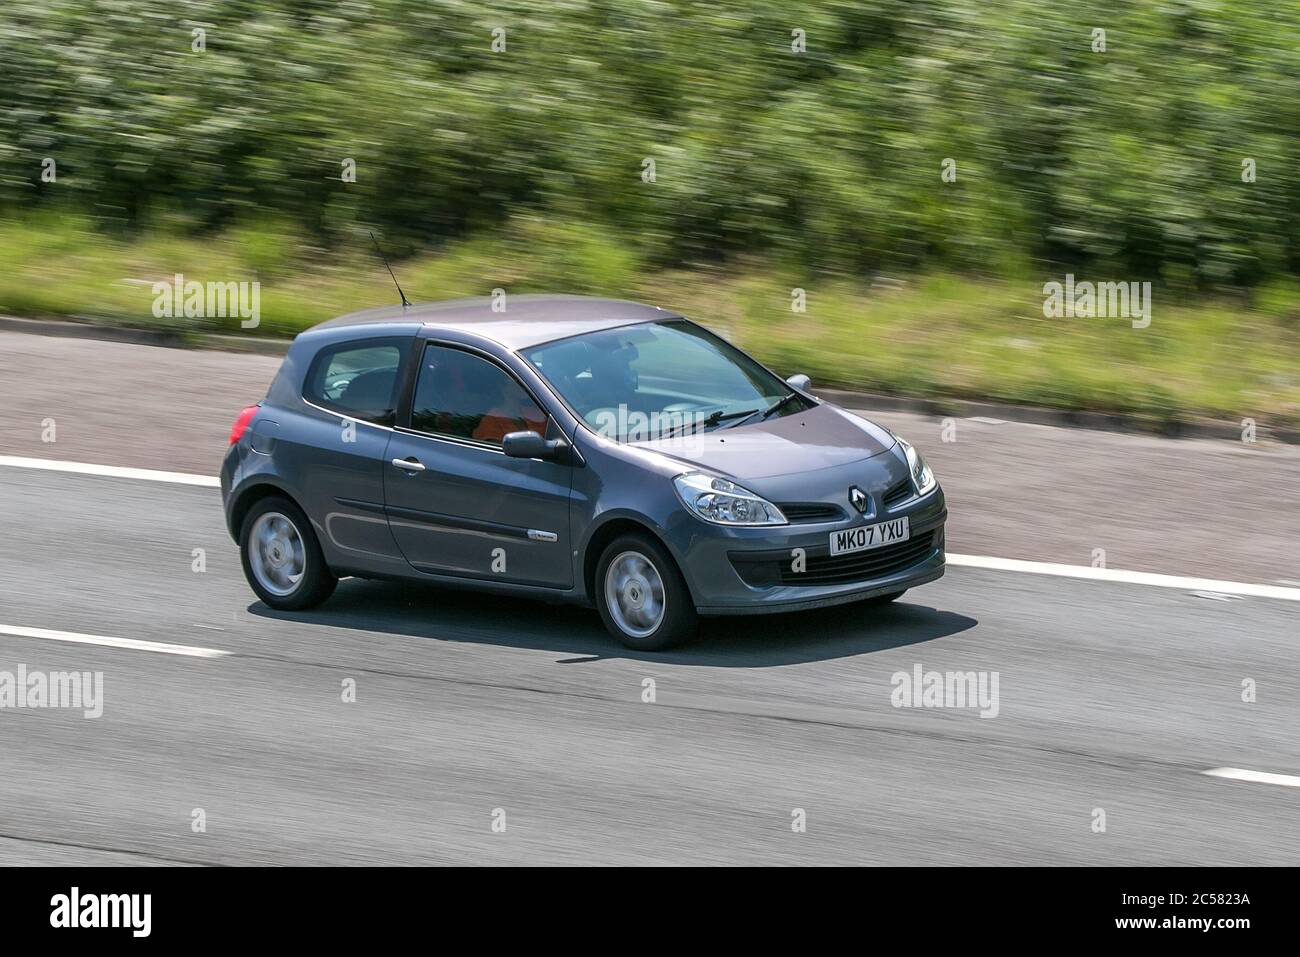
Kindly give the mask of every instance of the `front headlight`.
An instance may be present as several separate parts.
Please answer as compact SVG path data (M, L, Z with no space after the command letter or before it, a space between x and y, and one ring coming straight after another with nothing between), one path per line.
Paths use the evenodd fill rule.
M700 518L717 524L755 526L788 524L786 518L776 506L748 490L725 479L699 472L690 472L678 476L673 480L677 493L685 505Z
M918 496L922 496L933 490L937 483L935 476L919 452L910 443L896 435L894 436L905 454L907 462Z

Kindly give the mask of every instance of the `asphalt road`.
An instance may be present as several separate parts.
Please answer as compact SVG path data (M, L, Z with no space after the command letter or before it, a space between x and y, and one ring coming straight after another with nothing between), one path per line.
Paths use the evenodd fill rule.
M882 611L851 606L803 615L713 621L699 643L669 656L632 656L606 637L593 612L432 589L346 580L330 602L307 614L273 614L253 598L224 529L216 490L142 481L0 468L0 671L103 671L104 711L98 720L62 709L0 709L0 863L431 863L1294 864L1300 861L1300 788L1219 780L1199 772L1223 766L1300 775L1296 602L1259 599L1215 600L1169 589L960 568ZM997 717L969 708L893 708L891 675L922 669L998 672ZM230 655L204 658L5 635L17 626L210 648ZM1257 702L1241 701L1243 679L1257 682ZM806 811L807 832L791 831L794 808ZM206 572L192 571L194 548L206 550ZM644 679L655 680L656 701L642 701ZM195 808L205 812L206 832L191 829ZM346 680L356 681L356 702L341 700ZM505 832L493 832L494 810L505 811ZM1105 812L1105 833L1094 832L1097 808Z

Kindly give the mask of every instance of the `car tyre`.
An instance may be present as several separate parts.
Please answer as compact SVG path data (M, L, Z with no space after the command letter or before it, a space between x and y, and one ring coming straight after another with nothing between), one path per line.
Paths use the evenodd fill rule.
M595 603L607 630L625 646L634 650L657 651L677 646L692 639L698 631L698 615L688 588L675 562L665 548L647 535L629 534L617 538L604 549L598 562L594 581Z
M256 502L242 521L239 539L242 566L250 586L265 604L278 610L301 610L319 605L333 593L338 580L326 563L315 533L305 513L290 499L271 495Z

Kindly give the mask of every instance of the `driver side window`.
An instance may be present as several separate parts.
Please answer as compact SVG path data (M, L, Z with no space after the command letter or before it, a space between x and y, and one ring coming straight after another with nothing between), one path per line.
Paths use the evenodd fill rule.
M429 434L473 441L499 447L505 435L512 432L530 430L545 436L547 416L516 380L493 362L463 350L430 343L423 356L411 411L411 428Z

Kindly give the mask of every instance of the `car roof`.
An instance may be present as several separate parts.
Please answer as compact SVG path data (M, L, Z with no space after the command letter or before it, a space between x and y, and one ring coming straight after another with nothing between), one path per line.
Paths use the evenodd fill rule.
M374 324L426 326L430 328L465 332L492 340L513 351L583 333L632 324L665 319L682 318L680 314L659 307L623 300L571 295L510 295L503 300L504 308L494 312L492 296L371 309L340 316L314 326L311 330L340 330L347 327Z

